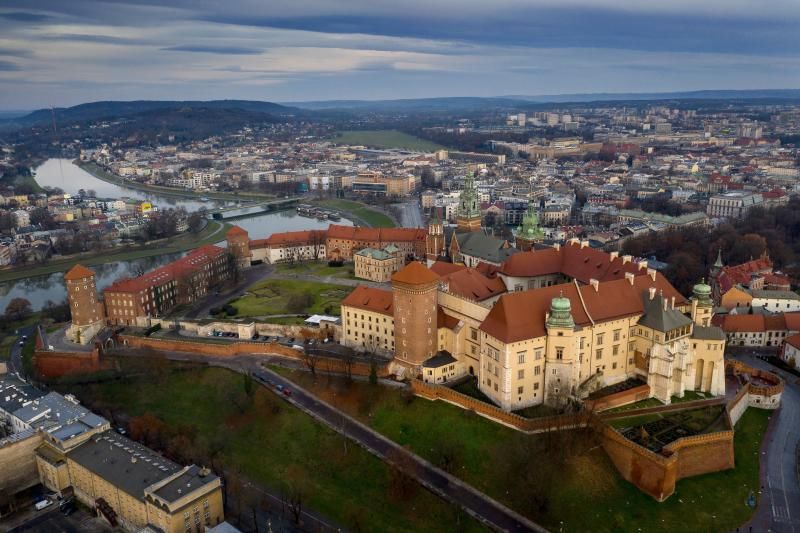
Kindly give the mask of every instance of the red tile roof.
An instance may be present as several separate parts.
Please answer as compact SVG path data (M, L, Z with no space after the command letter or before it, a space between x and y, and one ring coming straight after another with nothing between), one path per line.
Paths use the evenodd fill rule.
M465 265L461 264L450 263L445 261L435 261L429 268L439 276L444 276L467 268Z
M488 278L475 269L469 268L465 268L447 275L442 278L443 283L447 284L449 292L477 301L482 301L499 295L506 292L506 287L501 278Z
M421 263L416 261L412 261L402 269L392 275L392 281L409 285L425 285L436 281L440 278L436 273Z
M278 246L301 245L317 243L321 245L325 243L328 232L324 230L307 230L303 231L299 231L275 233L266 239L257 242L262 242L267 246Z
M676 305L685 305L686 299L662 276L657 273L654 281L649 275L641 275L634 278L633 283L626 279L601 282L597 291L592 285L579 285L569 283L536 289L505 294L498 300L481 325L481 330L506 343L540 337L546 334L545 317L553 298L562 295L571 301L571 311L575 323L580 326L587 326L593 322L603 322L644 313L644 300L652 287L669 300L674 296Z
M248 232L242 228L238 226L235 225L229 229L226 234L226 236L233 236L248 235Z
M379 313L386 315L393 316L393 296L391 291L360 285L353 290L349 295L342 300L341 306L358 308Z
M347 226L331 224L328 229L328 237L334 239L343 239L359 241L376 242L407 242L422 241L426 240L427 234L425 228L372 228Z
M82 265L77 264L65 274L64 277L65 280L76 280L85 278L90 277L95 275L93 271Z
M500 269L500 273L512 277L534 277L555 274L559 273L587 284L592 279L603 281L618 279L624 279L626 273L641 274L645 271L636 263L619 256L612 258L611 254L586 246L582 246L578 243L568 243L559 249L551 248L540 250L533 250L515 254L506 260Z

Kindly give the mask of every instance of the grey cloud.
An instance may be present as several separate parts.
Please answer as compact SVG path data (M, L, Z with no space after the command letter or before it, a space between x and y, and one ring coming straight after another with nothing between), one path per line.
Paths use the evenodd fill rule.
M252 48L228 46L202 45L180 45L176 46L161 48L161 50L168 51L217 54L228 55L256 55L262 53L263 50Z
M48 40L58 40L78 42L84 42L104 44L129 45L137 45L146 44L149 42L143 39L129 38L106 35L80 34L51 34L44 34L41 38Z
M44 14L31 12L23 12L10 12L0 13L0 17L5 19L17 22L42 22L50 19L49 16Z
M15 63L10 61L0 60L0 71L19 71L21 70L20 66Z

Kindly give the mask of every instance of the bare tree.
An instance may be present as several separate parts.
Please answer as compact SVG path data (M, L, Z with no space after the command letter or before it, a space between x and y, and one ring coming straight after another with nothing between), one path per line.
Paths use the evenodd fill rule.
M302 357L304 363L314 377L316 377L316 369L319 359L319 357L315 354L307 347L303 352Z
M325 244L325 238L326 240L325 232L316 230L311 230L309 238L309 243L312 248L313 260L319 260L322 252L322 249Z

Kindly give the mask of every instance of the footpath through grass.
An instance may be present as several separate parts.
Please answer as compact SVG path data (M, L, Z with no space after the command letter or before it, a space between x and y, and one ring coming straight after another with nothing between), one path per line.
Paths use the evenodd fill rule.
M352 443L346 446L343 438L258 385L250 401L245 394L242 376L224 369L200 368L195 370L161 373L157 378L147 375L140 378L86 385L72 385L60 392L74 392L83 403L106 412L136 416L151 413L172 428L185 428L185 432L194 435L190 443L192 453L200 457L208 447L218 449L217 456L226 469L238 470L247 478L279 494L287 482L302 486L304 494L303 506L319 513L350 530L395 532L410 531L483 531L482 527L459 510L419 487L401 496L392 496L392 472L383 462Z
M446 468L477 488L551 530L576 531L632 531L663 532L732 531L747 521L753 512L745 503L750 492L758 489L758 451L771 412L750 408L740 420L735 433L735 469L678 481L676 493L660 504L621 478L601 447L591 442L582 447L569 439L569 432L563 433L566 440L547 442L556 437L552 434L526 435L444 402L434 402L412 397L400 390L356 381L348 385L343 378L320 376L315 379L307 372L276 367L274 369L392 439L441 467ZM574 449L552 473L549 466L564 443ZM576 438L590 440L584 433Z
M46 264L21 266L0 270L0 282L9 281L67 271L78 263L87 266L116 262L126 261L187 251L206 244L213 244L225 240L225 234L231 226L222 222L210 220L206 228L197 234L187 233L160 242L141 245L132 245L118 250L114 249L80 254L66 258L51 259Z
M353 200L337 199L327 199L319 202L322 206L343 212L349 218L356 219L353 221L375 228L390 228L396 226L392 218L382 212L368 207L364 204Z
M396 148L416 151L431 152L444 148L433 142L402 132L395 130L352 130L341 132L332 140L338 144L359 145L381 149Z

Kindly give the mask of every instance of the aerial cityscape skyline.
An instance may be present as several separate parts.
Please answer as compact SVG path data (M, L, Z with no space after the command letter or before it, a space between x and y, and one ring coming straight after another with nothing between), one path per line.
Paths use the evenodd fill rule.
M222 4L175 1L160 2L134 1L113 2L113 9L102 9L96 2L85 0L66 3L42 0L27 2L12 0L0 9L5 33L0 38L0 88L3 110L72 105L97 100L171 99L247 99L283 102L340 99L375 99L522 94L665 92L710 89L800 88L800 54L788 45L800 20L800 10L793 1L772 2L767 8L746 2L671 2L663 7L624 1L523 2L512 0L490 5L477 2L412 2L397 6L356 1L335 3L305 2L260 3L241 0Z

